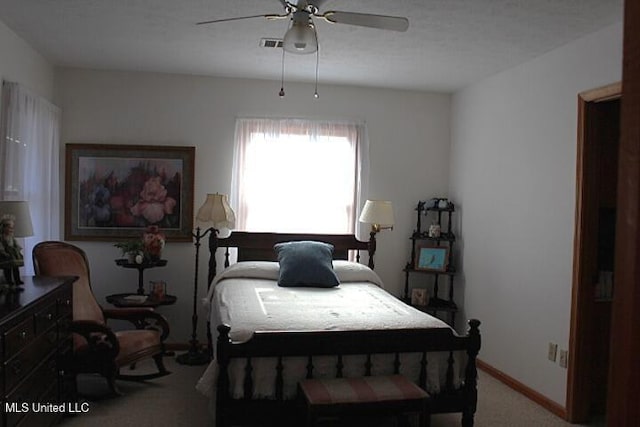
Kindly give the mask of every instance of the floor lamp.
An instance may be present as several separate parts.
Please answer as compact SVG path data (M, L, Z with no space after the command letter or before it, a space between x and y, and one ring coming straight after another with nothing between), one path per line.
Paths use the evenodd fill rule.
M210 255L208 277L208 284L210 285L212 279L216 272L215 247L214 241L217 234L221 228L232 229L235 225L235 215L228 202L227 195L215 194L208 194L204 203L199 209L196 217L196 221L206 227L211 224L203 230L200 226L197 226L195 231L192 235L195 240L195 266L193 300L192 327L192 332L189 351L177 356L176 361L181 364L188 365L201 365L210 362L210 354L208 350L203 350L197 338L197 326L198 322L197 309L198 276L199 264L199 251L201 243L201 239L209 234L209 243Z

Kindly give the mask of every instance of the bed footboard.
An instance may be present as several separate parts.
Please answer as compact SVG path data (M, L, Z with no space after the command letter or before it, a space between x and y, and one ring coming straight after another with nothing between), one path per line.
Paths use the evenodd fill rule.
M481 344L478 320L473 319L468 322L469 328L467 335L459 336L449 329L356 330L352 331L280 331L256 332L248 342L234 344L229 337L230 328L224 324L217 327L219 333L216 350L218 369L218 379L216 385L216 427L226 427L232 425L258 422L263 425L267 419L275 425L294 425L299 416L294 400L287 400L284 395L283 385L284 357L306 357L306 378L314 378L314 358L330 355L335 361L335 378L343 377L344 356L362 355L364 360L361 370L363 376L372 375L372 354L392 354L393 373L401 372L401 359L399 355L403 353L417 353L421 354L418 377L413 380L425 390L427 383L427 353L448 352L445 384L438 394L432 396L431 413L462 412L462 427L473 427L477 401L477 375L476 360ZM264 357L276 359L274 381L275 399L254 399L253 368L252 359ZM243 399L234 398L230 390L229 364L234 359L244 359ZM463 382L456 388L454 377L455 365L464 370ZM466 354L466 362L458 358L459 353Z

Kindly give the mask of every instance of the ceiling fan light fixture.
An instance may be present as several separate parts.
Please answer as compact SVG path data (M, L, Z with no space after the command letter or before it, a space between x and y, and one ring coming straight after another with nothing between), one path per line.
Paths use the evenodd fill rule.
M283 47L285 51L295 54L310 54L316 52L317 48L317 38L315 28L313 24L309 22L303 22L294 20L292 25L286 33L283 40Z

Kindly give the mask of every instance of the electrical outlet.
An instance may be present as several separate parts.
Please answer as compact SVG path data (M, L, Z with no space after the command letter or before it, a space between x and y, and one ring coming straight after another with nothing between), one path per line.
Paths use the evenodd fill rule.
M557 361L556 360L557 352L557 344L553 343L549 343L548 352L548 359L553 362Z
M565 368L567 368L568 360L568 351L566 350L560 350L559 363L560 367Z

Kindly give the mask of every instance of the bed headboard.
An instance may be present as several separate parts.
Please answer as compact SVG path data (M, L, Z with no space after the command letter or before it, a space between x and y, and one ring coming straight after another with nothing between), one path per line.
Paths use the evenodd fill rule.
M276 261L277 259L273 246L277 243L291 241L314 240L332 244L334 248L334 259L348 259L349 250L356 250L356 259L359 263L361 250L366 250L369 255L369 267L373 268L374 264L375 244L375 236L368 242L359 240L352 234L307 234L291 233L287 234L277 233L233 231L228 237L223 238L217 237L217 247L225 247L225 267L229 267L229 248L237 248L237 261Z

